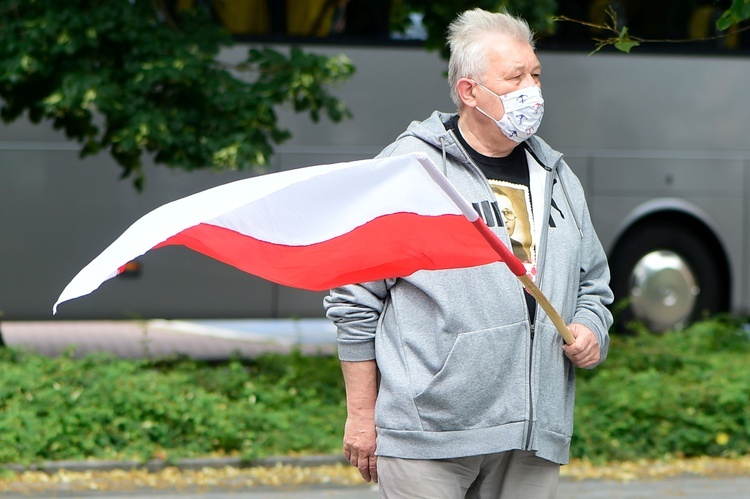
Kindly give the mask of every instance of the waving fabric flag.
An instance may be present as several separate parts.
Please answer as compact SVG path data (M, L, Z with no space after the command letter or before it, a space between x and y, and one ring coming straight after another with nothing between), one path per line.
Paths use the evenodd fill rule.
M241 180L213 188L162 206L142 217L76 276L61 294L52 311L62 302L88 294L121 271L125 264L150 250L171 245L182 245L252 274L283 285L311 290L322 290L341 285L410 275L418 270L469 267L504 260L516 276L526 275L524 266L489 230L477 214L424 154L411 154L387 158L309 167Z
M416 154L309 167L241 180L213 188L164 205L140 218L76 276L63 291L52 309L55 314L60 303L91 293L107 280L121 273L126 264L150 250L172 245L181 245L247 272L283 285L311 290L323 290L342 285L381 279L407 276L417 271L468 267L503 261L541 305L568 344L574 341L564 321L526 273L524 265L494 234L425 154Z

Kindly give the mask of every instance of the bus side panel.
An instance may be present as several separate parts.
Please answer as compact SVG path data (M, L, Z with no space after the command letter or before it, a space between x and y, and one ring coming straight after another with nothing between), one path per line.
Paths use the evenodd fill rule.
M701 212L726 251L732 277L732 311L750 312L750 248L750 230L746 225L750 216L749 148L747 138L750 127L750 99L743 98L750 73L750 61L747 57L623 54L538 52L544 69L542 78L546 113L539 134L555 148L563 152L572 168L582 177L598 234L609 251L643 205L664 198L681 201Z

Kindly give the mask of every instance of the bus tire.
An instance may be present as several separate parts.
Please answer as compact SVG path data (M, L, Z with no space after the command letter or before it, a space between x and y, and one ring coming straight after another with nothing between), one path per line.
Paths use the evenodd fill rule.
M682 329L707 314L713 314L726 309L728 292L721 269L711 248L699 235L683 227L661 223L654 223L626 233L610 257L611 285L616 298L614 304L616 331L625 332L631 320L637 320L654 332L661 332L672 329Z

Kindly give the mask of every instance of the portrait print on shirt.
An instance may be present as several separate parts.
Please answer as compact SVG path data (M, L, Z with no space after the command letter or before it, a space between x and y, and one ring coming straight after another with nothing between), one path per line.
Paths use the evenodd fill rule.
M533 274L532 270L536 261L533 233L533 217L528 186L495 180L490 180L490 184L494 193L506 228L510 237L514 254L524 263L529 273Z

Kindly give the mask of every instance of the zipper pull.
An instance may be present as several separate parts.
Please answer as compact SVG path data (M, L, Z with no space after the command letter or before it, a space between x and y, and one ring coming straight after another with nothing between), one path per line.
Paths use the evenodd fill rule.
M530 336L531 340L534 340L535 334L535 324L531 324L530 327Z

